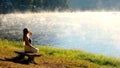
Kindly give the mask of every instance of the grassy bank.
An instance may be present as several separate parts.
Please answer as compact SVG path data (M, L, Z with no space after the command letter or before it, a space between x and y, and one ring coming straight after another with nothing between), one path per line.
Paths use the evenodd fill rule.
M48 46L37 46L35 47L39 48L39 52L42 56L35 59L38 64L39 65L29 64L30 65L26 64L18 63L10 61L5 60L5 58L11 58L17 56L14 52L16 50L23 50L24 48L24 47L21 42L12 41L2 40L0 38L0 49L1 47L0 52L0 68L28 68L26 67L33 68L120 68L120 59L108 57L106 57L102 55L96 55L89 53L81 51L75 50L67 50L63 49L55 48Z

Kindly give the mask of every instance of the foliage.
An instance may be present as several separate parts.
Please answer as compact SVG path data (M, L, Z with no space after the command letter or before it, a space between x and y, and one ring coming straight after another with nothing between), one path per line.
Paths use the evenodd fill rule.
M29 11L33 11L48 10L52 10L52 11L57 9L58 10L62 10L70 8L69 7L68 1L66 0L1 0L0 3L0 13L4 13L16 11L24 11L22 12L29 10Z

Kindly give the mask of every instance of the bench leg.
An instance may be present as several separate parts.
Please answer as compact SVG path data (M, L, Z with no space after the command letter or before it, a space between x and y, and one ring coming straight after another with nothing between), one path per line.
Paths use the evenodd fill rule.
M25 55L21 54L13 58L15 62L16 61L20 61L24 59Z
M37 64L34 59L34 56L28 56L28 62L30 63Z
M21 54L17 56L9 59L10 58L5 58L6 60L13 61L20 61L25 58L23 57L26 55Z

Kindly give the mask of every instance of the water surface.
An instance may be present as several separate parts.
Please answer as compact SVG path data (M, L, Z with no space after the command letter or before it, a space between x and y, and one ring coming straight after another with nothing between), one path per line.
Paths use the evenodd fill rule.
M25 14L18 13L2 15L0 15L0 36L9 39L15 39L19 41L22 40L22 29L26 27L30 29L33 33L32 40L34 45L38 44L41 45L49 45L60 48L71 49L78 49L93 53L106 55L108 56L119 57L120 59L120 41L120 13L118 12L42 12L40 13L23 13Z

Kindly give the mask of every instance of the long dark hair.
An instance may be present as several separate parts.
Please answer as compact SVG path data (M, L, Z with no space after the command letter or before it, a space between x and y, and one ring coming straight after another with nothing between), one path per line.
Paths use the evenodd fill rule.
M24 28L23 31L23 41L25 41L26 36L27 38L27 33L29 33L28 29L26 28Z

